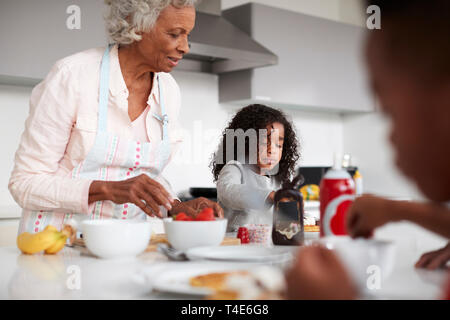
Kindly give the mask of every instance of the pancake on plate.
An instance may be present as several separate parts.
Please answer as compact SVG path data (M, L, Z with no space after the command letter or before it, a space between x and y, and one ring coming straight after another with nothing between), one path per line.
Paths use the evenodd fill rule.
M272 300L281 299L284 293L285 287L285 283L284 276L281 270L273 267L262 266L250 271L243 271L217 272L204 274L196 276L190 278L190 284L194 287L202 287L212 289L213 293L205 298L211 300Z

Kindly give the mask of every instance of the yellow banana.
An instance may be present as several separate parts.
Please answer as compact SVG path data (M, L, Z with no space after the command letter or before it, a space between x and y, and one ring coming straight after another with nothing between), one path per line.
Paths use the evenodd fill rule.
M45 253L48 254L54 254L58 252L62 249L64 248L66 242L67 236L64 235L60 233L59 237L53 245L46 249L45 248Z
M44 230L40 232L35 234L31 234L27 232L20 234L17 239L17 245L20 250L24 253L29 254L33 254L45 250L50 247L54 245L61 236L61 234L56 228L52 226L47 226Z
M44 230L52 231L57 232L59 232L59 230L55 227L51 225L47 225L45 229Z

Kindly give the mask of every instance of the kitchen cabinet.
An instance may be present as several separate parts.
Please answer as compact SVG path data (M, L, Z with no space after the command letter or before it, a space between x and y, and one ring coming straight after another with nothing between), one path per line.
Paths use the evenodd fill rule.
M105 6L103 0L42 0L36 1L20 0L2 1L0 13L0 40L2 44L2 49L0 55L0 79L1 83L32 85L43 79L56 61L71 54L94 47L104 46L107 42L103 16Z
M294 108L304 110L346 112L369 112L374 110L374 102L368 91L362 52L362 47L365 29L355 26L254 3L250 3L223 11L222 15L228 20L250 35L255 40L278 56L279 61L277 65L255 69L221 74L219 78L219 98L221 103L232 103L242 105L253 103L265 103L273 106Z

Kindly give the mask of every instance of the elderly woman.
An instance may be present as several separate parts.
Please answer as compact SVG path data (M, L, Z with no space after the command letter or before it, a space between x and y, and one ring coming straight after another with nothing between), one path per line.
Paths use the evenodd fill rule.
M112 43L105 48L92 49L72 55L57 62L45 79L33 89L30 100L30 113L15 158L15 164L9 184L9 190L23 210L19 231L39 232L48 224L60 227L69 218L84 219L144 219L148 216L164 217L168 213L172 215L182 211L192 215L205 207L213 207L217 216L223 216L222 209L215 203L203 198L182 202L177 199L162 175L163 170L174 154L182 139L178 119L180 104L180 93L176 82L169 73L189 51L188 37L195 24L195 0L107 0L110 10L106 23Z

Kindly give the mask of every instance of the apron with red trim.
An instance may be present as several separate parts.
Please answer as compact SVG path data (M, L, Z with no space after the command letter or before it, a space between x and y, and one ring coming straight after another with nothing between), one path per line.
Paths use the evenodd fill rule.
M162 116L154 115L162 124L162 141L145 142L123 139L107 131L109 84L109 57L111 45L106 48L102 59L101 67L99 97L98 128L94 144L84 160L79 163L70 173L71 178L76 179L80 178L93 180L112 181L118 181L128 179L139 175L143 173L154 179L159 175L168 162L170 154L170 146L168 130L168 119L165 109L163 93L159 79L158 83L160 107ZM81 220L88 219L146 219L147 215L133 203L117 204L108 200L94 202L90 204L88 213L70 213L59 211L39 211L23 210L20 226L19 233L27 231L33 233L40 232L48 225L53 225L59 229L69 219Z

